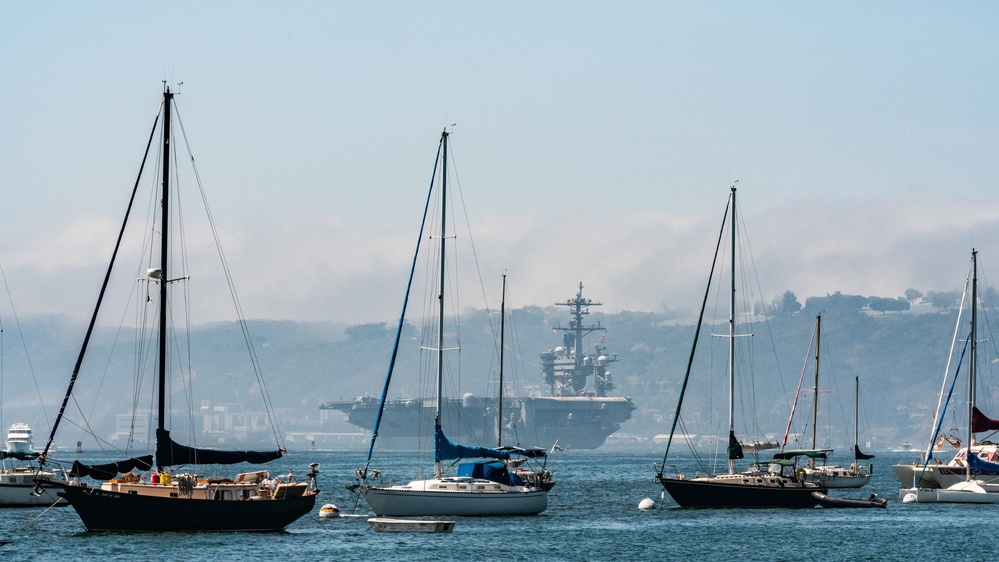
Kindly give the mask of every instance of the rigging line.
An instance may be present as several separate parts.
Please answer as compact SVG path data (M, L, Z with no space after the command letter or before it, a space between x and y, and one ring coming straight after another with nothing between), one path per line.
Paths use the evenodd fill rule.
M944 411L940 413L940 418L936 422L935 430L931 434L928 450L931 451L925 457L925 461L919 475L919 478L914 482L914 486L918 487L926 470L928 464L932 457L932 449L934 444L938 438L943 421L943 417L946 413L946 408L950 401L957 381L961 366L971 339L969 336L965 341L958 363L954 371L954 376L949 390L946 399L943 403ZM970 453L971 443L968 442L967 446Z
M747 229L743 223L744 218L739 209L735 209L739 216L736 224L739 231L737 238L740 245L738 251L740 255L749 257L738 261L738 271L740 279L740 286L744 288L742 299L742 314L746 319L745 324L751 329L748 333L752 336L745 341L737 341L736 344L741 352L737 354L744 371L748 376L739 377L738 382L741 389L739 395L739 403L744 413L748 411L748 416L744 415L740 417L746 425L746 430L757 436L761 433L757 410L754 406L757 402L756 365L757 360L756 347L751 343L755 336L751 330L754 325L753 304L754 300L757 296L756 289L749 281L750 277L749 273L753 263L752 253L749 246Z
M785 448L790 431L796 407L801 391L801 389L811 353L812 345L815 339L816 331L817 326L813 326L813 329L806 352L801 374L798 385L788 419L788 422L779 451L783 452Z
M366 461L361 473L361 478L366 479L367 472L371 459L375 442L377 438L379 428L392 374L396 360L410 294L411 288L427 218L428 211L430 207L431 198L442 146L443 142L438 146L438 151L435 160L428 193L415 251L398 324L396 334L385 383L381 394L379 411L376 417L370 442Z
M171 339L172 348L168 372L176 373L180 379L187 405L188 438L193 445L197 445L197 434L194 421L194 398L193 379L191 375L192 364L191 325L191 287L189 283L183 283L183 311L185 346L181 348L176 332L176 323L173 316L176 299L172 299L169 306ZM173 168L173 192L174 202L171 208L176 214L175 221L179 232L181 273L174 281L163 279L164 283L187 281L191 272L182 199L184 191L181 187L180 166ZM174 100L174 108L178 124L184 137L186 148L190 156L191 151L181 117L179 108ZM180 162L178 145L171 144L174 162ZM191 156L192 168L197 178L197 171L193 156ZM171 253L171 271L174 257ZM175 246L171 246L171 252L175 251ZM172 404L172 393L168 398ZM196 179L200 188L200 178ZM184 359L186 349L186 365ZM171 407L168 411L173 412Z
M113 360L115 351L119 342L124 323L125 316L128 312L128 306L126 306L122 312L122 316L120 320L109 350L102 375L96 390L95 396L99 397L101 394L111 368L111 364ZM84 418L92 418L100 401L95 399L91 407L90 413ZM135 286L133 285L127 300L130 300L134 294L138 299L140 296L135 290Z
M115 451L117 455L122 453L122 449L114 445L108 441L98 436L98 435L88 421L82 418L82 411L75 397L73 397L73 403L76 407L77 412L81 413L82 424L70 419L64 420L69 424L73 426L94 438L97 445L103 455L108 456L108 449ZM53 459L52 462L57 463L62 462Z
M231 298L248 353L261 393L267 415L270 422L273 434L280 448L284 448L280 433L280 427L274 412L274 407L267 388L245 316L234 283L231 272L200 176L180 114L179 108L177 108L177 118L188 153L197 185L199 190L222 267L229 289Z
M38 382L34 371L33 366L20 323L2 265L0 265L0 278L2 278L10 306L12 315L18 332L29 370L31 374L42 411L46 424L49 425L49 421ZM2 332L2 325L0 325L0 332ZM2 351L0 351L0 357L2 357ZM0 427L3 427L1 422Z
M766 303L762 296L762 286L759 280L758 272L755 266L755 260L747 231L745 226L746 222L744 215L740 208L739 212L741 220L737 222L742 227L742 237L744 241L744 249L748 252L752 266L752 270L753 276L756 282L756 288L759 294L764 310L765 324L769 334L775 367L781 386L782 395L787 403L787 393L782 374L779 358L776 351L775 339L772 327L769 321L769 316Z
M488 314L490 310L486 296L484 282L472 232L460 180L458 176L457 168L453 145L451 143L449 153L454 177L453 182L458 194L464 216L469 239L469 243L471 248L479 283L480 290L486 309L487 317L494 342L497 338L496 329L492 317ZM452 218L452 223L457 224L454 218ZM454 214L454 205L452 205L452 214Z
M673 437L680 414L682 403L689 379L699 336L702 327L705 308L710 294L711 283L717 263L718 256L723 239L725 224L732 201L730 197L726 207L718 240L716 244L716 249L708 279L708 283L702 304L700 313L695 331L694 339L685 374L680 391L669 437L668 438L662 465L664 467L666 462ZM661 468L658 476L662 476Z
M934 417L931 421L930 430L930 436L937 430L937 425L943 423L943 416L945 415L944 392L950 372L950 365L955 352L960 331L961 320L963 316L966 302L968 298L968 292L971 281L973 261L969 261L957 318L945 367L943 379L938 397L938 402ZM932 450L935 440L931 438L925 451L925 456L928 458L932 456Z
M987 304L986 308L995 311L996 309L995 292L986 280L985 272L980 270L980 285L988 288L984 291L979 291L983 304ZM985 331L990 335L987 339L992 348L993 353L993 357L999 357L999 349L993 336L992 338L993 331L992 324L992 320L988 314L983 314L985 325ZM991 368L991 361L984 364L989 371L990 378L994 379L994 372ZM996 385L990 385L990 391Z
M58 414L46 443L45 447L39 458L39 471L44 464L54 439L59 424L65 412L66 407L78 376L89 341L96 323L97 316L107 288L128 219L142 173L156 129L163 103L161 103L156 115L139 171L119 234L98 298L97 303L86 332L83 343L71 376L69 385Z

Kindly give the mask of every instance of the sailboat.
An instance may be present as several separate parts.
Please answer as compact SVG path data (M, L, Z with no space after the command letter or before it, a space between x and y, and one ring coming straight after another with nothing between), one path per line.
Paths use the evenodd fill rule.
M663 461L657 468L655 479L680 507L726 507L749 508L782 507L813 507L818 503L812 492L826 493L828 488L796 478L793 461L781 460L752 464L747 471L736 473L734 461L744 458L745 452L778 447L776 443L764 442L747 446L735 436L735 356L736 320L735 307L736 285L735 281L736 251L736 188L732 186L727 211L730 219L731 241L731 291L729 297L728 372L729 407L728 412L728 473L689 477L679 472L673 476L665 474L671 446L676 432L688 383L711 285L710 277L698 321L690 357L675 411ZM719 237L715 254L716 259L723 240L723 231ZM712 275L717 264L712 263Z
M416 479L404 485L382 485L379 471L369 470L397 354L420 246L418 242L396 334L396 338L364 467L357 470L357 483L353 485L377 516L465 516L532 515L544 511L547 506L547 491L524 481L510 471L504 462L519 452L481 447L468 447L453 442L445 435L441 417L443 399L444 337L446 269L445 264L447 234L446 225L447 209L448 131L444 130L441 136L434 168L436 176L437 164L441 163L440 188L440 231L436 295L437 315L436 347L430 349L436 353L436 404L434 424L434 470L432 478ZM460 463L453 474L446 474L444 460L491 459ZM429 193L423 219L425 223L431 199ZM434 192L434 180L429 191ZM420 240L424 229L421 225Z
M996 462L996 445L989 443L976 444L975 433L999 429L999 421L989 419L976 407L976 390L978 363L978 272L977 251L972 249L970 284L970 330L949 388L946 392L949 367L949 360L942 389L935 424L922 465L897 465L893 467L900 479L911 478L899 492L899 497L903 502L932 503L999 503L999 466ZM947 465L931 464L933 445L937 440L949 400L957 380L966 349L969 353L967 368L967 393L966 444ZM953 357L962 320L959 313L951 351Z
M215 467L209 477L190 472L172 473L170 468L206 465L262 464L282 457L284 450L280 447L273 451L221 451L185 445L175 442L168 427L168 354L177 344L168 338L174 329L168 322L172 315L169 287L188 279L184 275L171 277L171 213L171 186L171 116L175 95L164 85L163 99L157 119L162 118L162 182L159 194L160 221L153 230L159 233L159 267L150 268L144 281L150 289L145 303L156 312L149 315L157 321L155 374L156 408L155 455L144 455L106 464L92 465L74 462L71 475L91 479L97 484L54 482L89 531L280 531L313 509L318 491L315 487L316 465L312 465L307 481L296 481L291 474L273 477L264 469L236 474L233 478L222 477ZM44 466L73 392L115 263L136 194L134 190L107 272L62 404L40 460ZM157 127L155 122L147 146L147 156ZM142 474L155 466L147 481ZM246 335L245 321L240 317L240 323Z
M502 280L500 319L499 372L497 410L497 449L515 453L514 457L505 461L509 470L527 484L549 492L555 485L555 481L551 472L547 468L548 455L544 448L536 447L525 448L509 445L503 446L503 428L506 421L503 415L504 387L505 330L506 308L506 276L504 273Z
M817 315L814 335L815 349L815 371L813 391L812 440L811 449L803 450L783 450L773 456L777 460L796 460L801 458L808 459L805 465L795 470L805 481L815 483L830 488L858 488L867 484L871 478L872 465L861 466L858 461L872 459L874 455L867 455L859 450L859 376L855 381L855 418L854 423L855 435L853 452L855 461L848 467L817 463L826 460L833 449L817 449L817 438L819 395L819 374L821 342L821 315ZM786 444L794 414L793 407L783 441Z

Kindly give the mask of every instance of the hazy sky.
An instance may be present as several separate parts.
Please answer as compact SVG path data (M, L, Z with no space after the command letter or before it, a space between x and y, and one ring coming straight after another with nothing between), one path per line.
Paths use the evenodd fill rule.
M178 103L248 317L304 320L391 321L397 313L441 129L454 123L452 147L485 281L499 286L499 271L507 271L516 305L547 305L571 296L580 280L607 311L697 307L730 185L736 180L761 283L771 298L792 289L800 298L834 292L899 297L906 289L951 290L961 284L972 245L979 247L984 271L999 261L999 200L995 197L999 146L999 7L993 3L889 2L258 2L0 2L0 259L20 314L65 313L82 318L90 311L166 80L179 92ZM195 322L219 318L213 305L195 310Z

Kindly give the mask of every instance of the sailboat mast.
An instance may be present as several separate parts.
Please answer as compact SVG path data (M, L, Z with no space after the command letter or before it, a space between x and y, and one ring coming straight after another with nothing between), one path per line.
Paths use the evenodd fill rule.
M973 455L972 450L974 436L973 429L973 413L975 406L976 396L975 392L977 371L977 287L978 283L977 268L977 251L973 249L972 254L972 267L973 275L971 299L970 358L968 387L968 399L967 450L967 456ZM971 480L971 470L970 463L966 461L966 479Z
M505 295L506 275L502 274L502 290L501 307L500 330L499 370L498 416L497 429L497 447L502 447L503 408L503 398L504 388L503 384L504 364L504 346L505 324Z
M821 332L821 314L816 317L816 343L815 366L815 373L813 391L813 400L812 449L817 449L817 423L818 401L819 388L818 384L819 376L819 367Z
M442 134L442 143L443 147L442 158L441 221L440 248L440 269L439 273L440 279L439 294L438 349L435 424L435 454L437 448L437 442L436 433L441 426L443 364L444 342L443 344L444 330L443 324L444 316L445 261L446 226L447 166L447 144L448 134L445 128ZM437 453L435 455L434 474L435 478L440 478L442 473L442 463Z
M167 324L168 304L167 300L168 264L169 197L171 110L173 95L168 87L165 88L164 97L162 188L161 211L162 215L161 234L161 256L159 290L158 381L157 434L165 429L166 360L167 354Z
M855 459L856 457L856 453L859 449L859 376L856 376L855 379Z
M736 288L735 284L736 250L736 189L733 185L731 189L732 211L731 218L731 277L730 308L729 359L729 432L730 446L734 438L734 403L735 369L734 365L735 355L735 302ZM729 474L734 474L734 460L729 453L728 466Z

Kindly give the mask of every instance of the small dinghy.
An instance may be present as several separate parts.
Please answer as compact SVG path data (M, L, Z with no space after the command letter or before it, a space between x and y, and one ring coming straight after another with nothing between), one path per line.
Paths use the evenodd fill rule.
M404 532L433 533L450 533L453 529L455 522L451 520L402 519L386 518L377 517L368 519L368 523L373 530L377 532L393 532L397 533Z
M812 497L824 508L887 508L887 499L879 497L875 494L871 494L867 499L858 499L834 497L820 492L812 492Z

